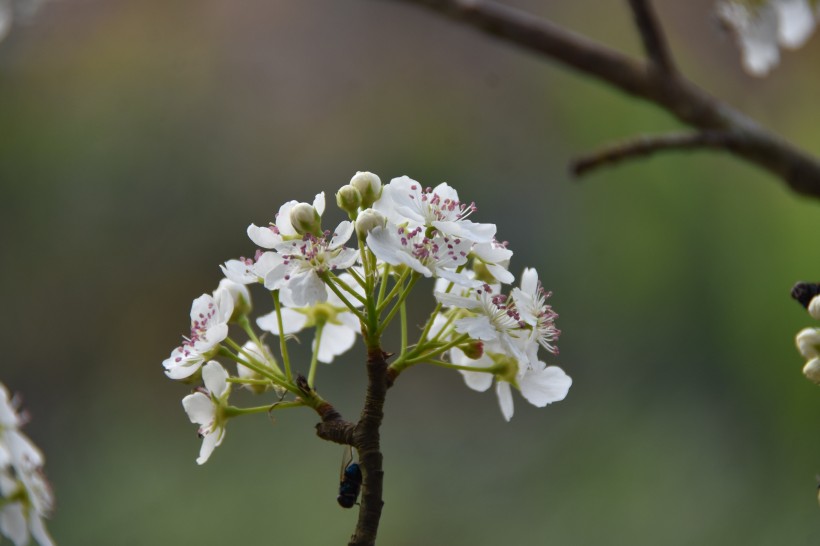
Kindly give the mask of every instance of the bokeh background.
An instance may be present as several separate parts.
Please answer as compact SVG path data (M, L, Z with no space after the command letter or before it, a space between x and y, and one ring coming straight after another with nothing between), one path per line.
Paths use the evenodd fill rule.
M58 505L49 529L61 545L344 544L357 516L335 505L341 449L314 437L315 416L307 411L282 411L272 424L263 414L230 422L225 442L203 468L194 463L200 443L179 402L191 388L165 379L160 364L187 330L190 300L217 287L220 262L254 252L244 228L269 221L282 202L335 191L358 170L373 170L385 181L405 173L430 186L446 180L479 205L476 220L495 222L515 252L512 271L535 265L553 296L562 333L559 363L575 380L567 400L540 410L517 398L515 418L504 423L493 394L470 392L456 372L420 367L410 370L389 394L384 434L386 504L380 537L388 545L597 544L627 545L818 544L820 532L815 476L820 470L820 390L803 378L793 338L812 319L787 295L795 280L820 280L820 203L797 197L767 174L719 153L670 154L601 171L577 183L566 174L569 158L623 137L679 127L668 115L575 73L401 3L369 0L245 1L53 0L0 44L0 379L22 396L32 420L25 430L44 450ZM820 37L785 58L769 79L753 79L741 72L737 48L716 22L711 1L656 3L678 62L694 80L813 153L819 152ZM517 0L514 4L637 56L642 52L625 3ZM364 388L360 345L346 357L320 370L319 388L346 416L356 416ZM428 283L414 303L413 320L420 322L429 310ZM267 299L257 292L257 309L267 313ZM328 223L342 217L331 207Z

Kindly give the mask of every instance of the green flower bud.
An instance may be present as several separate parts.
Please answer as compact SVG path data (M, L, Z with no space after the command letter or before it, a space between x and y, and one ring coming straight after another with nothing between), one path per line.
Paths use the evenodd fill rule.
M355 215L355 214L362 203L362 196L358 189L351 185L345 185L340 188L336 195L336 201L339 208L351 215Z
M349 183L358 190L361 196L362 201L361 206L368 209L380 197L382 189L382 185L379 177L373 173L367 172L357 172Z
M321 221L320 216L313 206L306 203L299 203L292 208L290 214L290 220L292 225L297 232L302 235L309 233L319 237L321 234Z
M360 239L364 239L370 231L379 226L384 227L387 221L384 215L373 209L366 209L357 216L355 227L357 235Z

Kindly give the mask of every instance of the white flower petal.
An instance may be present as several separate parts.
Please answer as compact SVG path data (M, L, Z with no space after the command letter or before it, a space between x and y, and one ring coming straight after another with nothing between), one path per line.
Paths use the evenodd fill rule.
M271 226L256 226L255 224L251 224L247 229L247 234L254 244L260 247L268 249L272 249L283 241L282 236L275 231Z
M486 263L498 263L508 261L512 257L513 252L500 244L489 242L487 243L479 243L473 246L473 251L480 260Z
M11 540L17 546L27 546L29 535L25 516L21 502L17 502L3 506L0 510L0 532Z
M290 213L292 208L300 202L293 200L287 202L280 207L275 219L275 224L277 228L282 236L296 236L298 234L290 222Z
M460 333L467 334L473 339L486 340L494 340L499 337L499 333L493 325L489 318L485 315L480 315L475 317L470 317L459 319L454 322L455 330Z
M335 357L342 354L350 349L354 344L356 335L355 331L344 326L327 323L324 327L317 358L320 362L327 363L331 363ZM315 339L313 346L315 351Z
M537 407L543 407L553 402L559 401L565 398L572 383L571 379L561 368L554 366L547 367L544 363L538 362L534 368L525 371L518 381L521 393L526 400Z
M258 282L259 279L253 270L253 266L239 260L229 260L224 264L219 266L225 276L226 277L234 282L241 284L248 284Z
M215 448L221 444L224 437L224 428L219 428L214 431L205 435L203 438L199 456L196 460L197 464L200 465L204 464L209 459Z
M815 21L811 8L806 0L778 0L773 2L773 6L777 12L779 22L778 27L778 35L779 41L783 46L794 49L802 46L813 32L815 25Z
M210 361L202 367L202 375L205 386L215 398L221 398L228 388L227 380L229 376L228 372L221 364L216 361Z
M328 245L328 250L333 250L341 246L349 240L354 230L354 226L352 222L348 221L344 221L339 224L334 232Z
M313 203L313 208L315 209L319 216L322 216L325 209L325 193L321 192L315 196Z
M286 335L295 333L302 330L307 322L308 318L306 314L290 308L286 307L281 309L282 316L283 330ZM275 335L280 335L278 326L278 322L276 312L274 311L270 313L259 317L256 321L257 325L262 329L272 333Z
M498 381L496 384L496 392L502 414L505 420L509 422L513 416L514 410L511 388L509 383L502 381Z
M210 397L201 392L197 392L183 397L182 404L191 422L201 425L206 425L214 421L216 408Z
M354 265L359 255L357 251L351 248L344 248L328 262L331 270L337 271L346 269Z
M327 300L327 291L323 282L312 269L302 274L292 277L287 285L293 293L291 295L295 306L300 307L310 306Z
M41 546L54 546L54 543L51 537L47 531L43 523L42 518L36 515L30 515L29 527L30 527L32 538Z
M500 265L496 264L486 264L487 269L495 279L502 283L509 284L515 280L514 275L509 272L506 268Z
M768 73L771 68L779 62L778 33L778 19L777 14L771 5L766 4L750 7L732 2L725 2L719 6L719 14L723 20L735 30L741 50L744 68L750 73L756 76L762 76Z
M497 229L495 224L487 223L477 223L467 220L460 220L458 221L433 221L432 225L444 233L458 237L464 237L476 243L488 243L492 241L496 233Z

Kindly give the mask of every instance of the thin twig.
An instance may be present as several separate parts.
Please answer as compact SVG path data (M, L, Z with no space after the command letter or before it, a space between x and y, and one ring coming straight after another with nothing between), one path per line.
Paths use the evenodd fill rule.
M663 72L670 74L675 71L673 60L666 43L660 24L651 7L649 0L629 0L635 21L641 36L644 48L649 58L656 67Z
M700 130L720 130L732 132L734 146L726 149L737 156L767 170L784 180L791 189L800 194L820 198L820 161L767 130L740 112L704 91L682 76L671 77L662 71L653 69L650 63L638 61L608 47L529 14L490 0L399 0L407 3L426 7L495 37L517 45L603 81L629 94L657 104L688 125Z
M576 176L581 176L597 168L614 164L627 160L649 156L660 151L702 149L700 148L731 149L735 144L731 133L723 131L701 131L695 132L670 133L658 135L646 135L612 145L576 159L570 165L570 172Z

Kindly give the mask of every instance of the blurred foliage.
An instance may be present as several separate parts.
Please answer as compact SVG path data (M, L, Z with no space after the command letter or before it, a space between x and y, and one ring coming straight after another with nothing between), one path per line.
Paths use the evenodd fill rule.
M166 380L159 365L187 329L189 302L217 285L221 261L253 252L244 227L269 220L282 202L337 190L357 170L372 170L386 180L405 173L430 185L446 180L479 205L478 220L494 222L516 252L511 270L536 265L560 315L560 364L576 381L566 401L540 411L518 401L512 423L504 423L492 394L469 391L457 374L437 369L412 369L389 394L384 432L386 504L381 535L384 544L784 544L816 544L820 538L814 476L820 469L820 391L801 376L793 335L811 320L787 295L793 282L820 278L818 204L790 195L777 181L727 156L713 153L670 154L598 172L579 183L568 179L566 164L572 155L624 136L676 127L666 115L598 84L417 10L391 2L181 2L90 1L47 3L31 25L14 29L0 49L0 229L3 361L0 378L23 396L32 419L26 431L45 450L58 504L50 528L60 545L266 544L342 544L353 529L356 515L335 505L341 449L314 438L315 415L296 411L231 421L225 442L203 468L193 463L200 444L179 403L189 388ZM734 47L713 22L710 1L682 3L657 1L679 62L695 79L816 154L820 133L816 120L818 40L786 58L770 79L754 80L742 74ZM518 4L633 54L641 52L625 6L606 7L587 1ZM320 371L319 387L347 416L357 414L364 381L361 348ZM412 309L419 323L430 308Z

